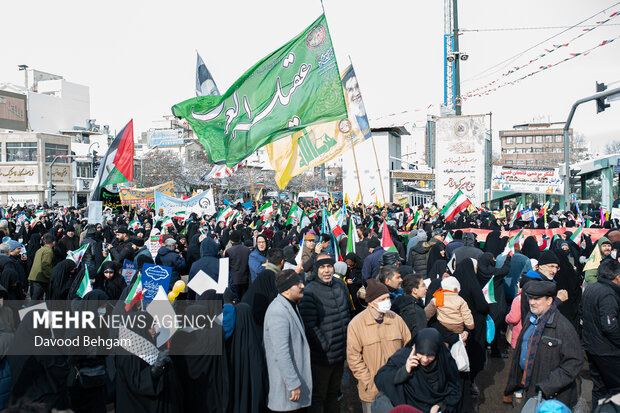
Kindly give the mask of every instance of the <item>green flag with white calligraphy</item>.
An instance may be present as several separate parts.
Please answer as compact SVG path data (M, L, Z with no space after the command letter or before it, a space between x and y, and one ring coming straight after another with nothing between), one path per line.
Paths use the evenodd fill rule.
M311 125L346 118L347 114L343 92L335 55L325 17L321 16L298 36L256 64L245 73L221 96L203 96L190 99L173 106L172 111L175 116L186 119L204 147L210 160L215 163L225 162L229 166L235 165L260 147Z

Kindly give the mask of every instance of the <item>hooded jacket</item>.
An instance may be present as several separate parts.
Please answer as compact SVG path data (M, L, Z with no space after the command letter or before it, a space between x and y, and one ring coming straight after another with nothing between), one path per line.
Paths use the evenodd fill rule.
M589 258L587 263L584 267L584 275L586 283L589 284L595 283L597 280L598 268L602 259L607 258L602 254L601 245L604 243L610 243L609 239L605 237L601 237L597 242L595 248L598 248L598 253L601 255L597 257L596 252L597 251L593 251ZM594 260L592 262L588 261L590 260Z
M185 266L185 261L179 254L165 246L162 246L158 251L157 255L155 258L155 263L158 265L167 266L172 268L171 280L169 285L173 286L175 282L180 279L180 272Z
M585 350L592 354L602 356L611 356L620 357L620 325L618 321L618 315L620 307L620 287L609 280L599 276L598 282L588 286L583 293L582 302L583 331L582 338Z
M478 260L483 253L480 249L476 247L475 234L467 232L463 234L463 246L458 248L454 250L455 259L457 265L462 261L467 258L472 258Z
M219 261L218 256L219 246L211 237L205 237L200 244L200 259L193 263L189 271L188 282L201 270L211 277L217 283L219 279ZM195 293L190 288L189 293L190 299L195 297Z
M430 249L432 245L426 242L420 241L412 247L409 254L408 259L408 264L414 268L415 274L418 274L422 276L422 278L426 278L427 272L427 254Z

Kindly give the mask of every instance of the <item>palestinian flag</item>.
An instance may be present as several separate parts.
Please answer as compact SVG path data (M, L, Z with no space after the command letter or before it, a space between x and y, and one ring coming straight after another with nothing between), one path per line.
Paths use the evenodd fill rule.
M346 253L347 255L352 252L354 253L356 252L356 248L355 246L358 241L358 236L356 230L355 224L353 218L351 218L349 222L347 241Z
M484 296L487 302L487 303L491 304L492 303L496 303L495 297L493 279L494 281L494 276L492 276L490 280L486 283L482 290Z
M517 218L521 217L522 204L520 201L519 203L515 209L512 213L511 221L510 222L509 226L512 227Z
M142 275L138 274L137 278L132 287L125 300L125 311L128 312L133 306L138 301L142 300L143 296L143 287L141 281L141 276Z
M261 219L265 220L265 221L269 219L274 210L273 206L272 201L270 201L261 206L259 210L258 209L258 214Z
M382 236L381 243L382 249L383 247L385 251L392 251L397 252L397 250L394 244L390 235L386 221L384 219L382 230Z
M93 290L89 274L88 268L86 265L86 269L83 277L78 289L76 293L80 298L84 298L84 296L88 293Z
M548 239L545 240L546 244L545 248L542 250L549 250L551 245L552 245L554 241L558 236L556 233L550 240Z
M115 138L104 156L98 171L96 182L91 198L92 202L101 200L100 192L102 188L108 185L134 181L133 180L134 146L133 127L133 120L130 121L118 134Z
M78 267L84 254L86 250L89 246L89 244L86 244L84 245L78 249L73 251L69 251L66 258L69 259L73 260Z
M445 220L449 221L453 220L456 215L460 212L466 209L471 203L468 197L460 190L459 190L442 210L441 213L445 216Z
M570 239L578 245L580 245L582 237L583 231L583 227L581 226L580 225L577 229L570 238Z

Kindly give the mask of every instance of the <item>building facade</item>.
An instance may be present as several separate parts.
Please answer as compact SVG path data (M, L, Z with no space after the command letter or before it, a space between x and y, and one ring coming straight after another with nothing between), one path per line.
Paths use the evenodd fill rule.
M12 205L39 204L47 201L50 179L50 167L54 158L56 161L51 168L51 178L56 192L52 200L62 205L69 205L73 203L74 181L71 160L71 137L62 135L39 133L21 132L19 133L0 133L0 205Z
M528 124L515 125L512 130L503 130L499 132L501 147L501 155L500 164L513 166L552 167L556 167L564 161L564 140L563 129L564 123L532 123ZM569 138L572 142L573 130L569 128Z

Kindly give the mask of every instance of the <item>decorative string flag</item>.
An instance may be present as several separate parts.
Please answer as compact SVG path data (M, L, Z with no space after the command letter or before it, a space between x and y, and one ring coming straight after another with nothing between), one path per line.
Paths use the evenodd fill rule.
M232 166L246 158L257 149L284 136L314 124L347 118L347 112L337 62L325 16L322 15L299 35L257 63L247 71L221 96L202 96L186 100L173 106L172 113L177 117L186 119L206 151L211 161Z

